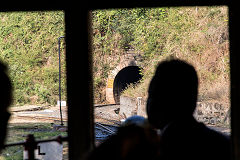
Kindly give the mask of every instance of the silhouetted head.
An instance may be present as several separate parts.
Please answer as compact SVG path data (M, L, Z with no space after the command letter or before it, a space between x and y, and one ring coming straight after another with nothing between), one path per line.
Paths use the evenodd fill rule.
M7 67L0 62L0 151L3 147L3 146L6 134L8 120L10 116L10 113L8 112L8 108L10 105L12 101L12 87L10 79L8 76L7 71Z
M198 90L198 79L197 74L193 66L183 61L179 60L171 60L167 61L160 62L157 68L154 76L151 81L148 92L147 109L148 118L150 123L156 127L161 129L170 122L175 120L180 121L184 121L184 118L191 117L195 109L196 105Z

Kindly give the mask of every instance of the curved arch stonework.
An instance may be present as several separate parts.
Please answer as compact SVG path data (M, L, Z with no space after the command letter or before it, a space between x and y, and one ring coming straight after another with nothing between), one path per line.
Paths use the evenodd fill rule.
M106 87L106 98L107 102L112 103L110 104L115 104L114 96L113 91L114 84L114 80L119 71L126 67L131 66L137 66L136 62L133 56L131 55L129 56L128 54L127 58L124 58L115 69L111 71L108 77Z

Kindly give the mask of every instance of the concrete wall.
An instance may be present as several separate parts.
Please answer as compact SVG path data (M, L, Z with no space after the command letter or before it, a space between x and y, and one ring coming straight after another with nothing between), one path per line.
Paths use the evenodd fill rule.
M145 101L142 97L132 98L133 97L120 96L120 116L124 118L127 118L134 115L140 115L146 117L146 99Z
M136 98L133 98L124 96L120 96L120 112L119 112L121 117L125 119L131 116L136 115L137 115L137 109Z
M197 107L195 111L194 116L197 120L206 124L217 125L229 125L230 123L230 109L222 104L218 103L208 102L197 102ZM120 116L123 118L127 118L134 115L138 115L142 116L147 117L146 112L146 100L141 97L133 98L124 96L120 96Z

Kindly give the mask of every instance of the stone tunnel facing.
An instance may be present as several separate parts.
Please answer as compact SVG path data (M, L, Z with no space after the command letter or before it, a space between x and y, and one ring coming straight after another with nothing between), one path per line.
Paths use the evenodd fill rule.
M113 92L115 103L118 104L120 103L120 96L123 90L124 91L127 87L128 85L136 83L138 83L140 79L141 81L142 75L140 73L141 68L137 66L128 66L119 71L114 80L113 87Z

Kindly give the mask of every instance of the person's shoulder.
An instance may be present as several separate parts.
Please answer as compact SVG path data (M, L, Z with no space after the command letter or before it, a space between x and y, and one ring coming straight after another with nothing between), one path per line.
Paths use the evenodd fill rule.
M222 160L223 159L229 159L231 154L231 146L230 137L218 131L217 131L213 128L211 128L203 124L204 123L197 122L196 124L196 128L195 132L196 132L195 136L195 140L196 142L199 146L199 148L204 148L206 155L207 155L211 158Z
M202 131L206 133L208 135L212 137L210 138L214 138L221 139L226 141L230 141L230 137L227 135L220 132L213 128L218 128L214 126L212 127L207 126L202 123L199 123L199 125Z
M208 142L207 143L210 148L213 148L218 152L224 151L222 152L227 153L229 151L230 154L230 148L231 144L230 141L230 136L227 135L215 130L215 129L209 127L204 125L204 124L199 123L200 128L200 134L202 138L203 140L204 138L204 142Z

